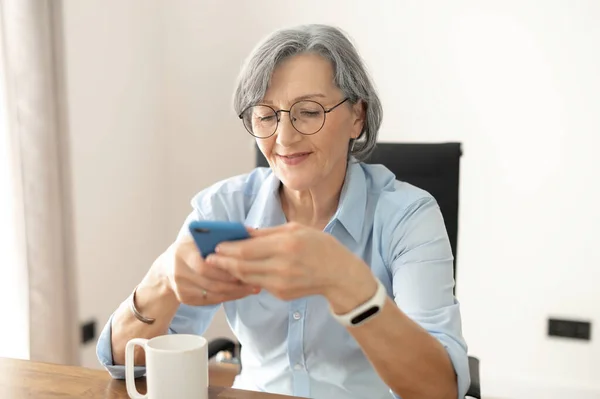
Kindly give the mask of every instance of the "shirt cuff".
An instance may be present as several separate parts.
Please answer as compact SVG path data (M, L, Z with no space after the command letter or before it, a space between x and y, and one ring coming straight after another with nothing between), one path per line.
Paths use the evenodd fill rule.
M464 399L470 385L470 372L468 362L467 348L464 342L460 342L445 334L439 334L433 333L432 335L437 338L447 351L457 377L457 383L458 399Z
M457 377L457 388L458 394L457 399L464 399L470 385L470 373L468 363L468 357L466 347L445 334L441 334L431 333L445 348L449 356ZM399 395L390 390L390 392L394 399L402 399Z
M112 329L111 327L113 315L112 314L104 327L99 337L96 348L96 353L99 361L102 365L109 373L112 378L117 379L125 379L125 365L115 365L113 359L112 352L111 333ZM134 378L138 378L144 376L146 372L145 366L134 366Z

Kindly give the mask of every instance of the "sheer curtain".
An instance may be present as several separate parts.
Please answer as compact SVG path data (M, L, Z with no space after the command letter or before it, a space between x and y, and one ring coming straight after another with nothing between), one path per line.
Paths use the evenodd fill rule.
M29 358L29 341L27 285L27 274L22 262L17 256L24 252L18 248L16 215L21 214L21 209L17 208L18 204L15 200L16 181L14 172L16 168L10 147L11 143L8 135L7 106L8 102L5 79L0 79L0 227L0 319L4 328L0 329L0 357ZM0 63L0 76L4 77L4 63ZM0 32L0 52L3 48L2 32Z
M13 257L2 259L3 266L0 276L8 285L14 278L14 287L23 286L25 292L13 293L19 304L1 304L18 314L24 321L22 325L3 318L1 333L13 338L26 336L28 356L33 360L73 364L78 363L77 310L73 286L72 247L69 194L66 135L62 122L65 111L61 87L60 46L58 11L61 2L49 0L1 0L1 19L3 79L3 109L6 150L5 164L10 166L10 175L4 179L6 188L10 188L8 202L12 207Z

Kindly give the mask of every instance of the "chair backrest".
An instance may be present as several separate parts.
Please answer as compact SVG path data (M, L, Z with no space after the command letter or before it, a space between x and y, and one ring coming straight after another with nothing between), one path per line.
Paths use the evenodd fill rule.
M372 164L382 164L395 174L397 179L414 185L427 191L435 198L439 205L443 216L454 258L454 276L456 281L456 270L458 227L459 190L460 158L462 154L461 143L378 143L373 153L366 162ZM268 162L257 148L256 155L256 166L268 166Z

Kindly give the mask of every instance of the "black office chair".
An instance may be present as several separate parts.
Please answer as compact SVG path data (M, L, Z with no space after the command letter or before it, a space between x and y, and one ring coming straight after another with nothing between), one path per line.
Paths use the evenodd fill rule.
M460 143L379 143L367 162L371 164L381 164L385 166L395 174L398 180L404 181L426 190L436 199L442 212L454 257L454 276L456 280L457 241L458 237L458 215L459 191L460 159L462 152ZM209 343L209 357L213 357L222 351L236 355L239 350L239 345L226 338L219 338ZM477 358L469 356L469 364L471 383L467 396L480 399L479 362ZM256 150L256 166L269 166L261 152Z

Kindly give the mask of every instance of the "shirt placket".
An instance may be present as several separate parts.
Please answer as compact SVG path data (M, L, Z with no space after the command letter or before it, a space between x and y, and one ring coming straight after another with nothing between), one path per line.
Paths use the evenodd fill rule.
M295 396L310 397L310 384L304 351L304 343L305 321L307 303L307 299L299 299L290 302L288 328L288 351L289 365L292 372L292 383L293 393Z

